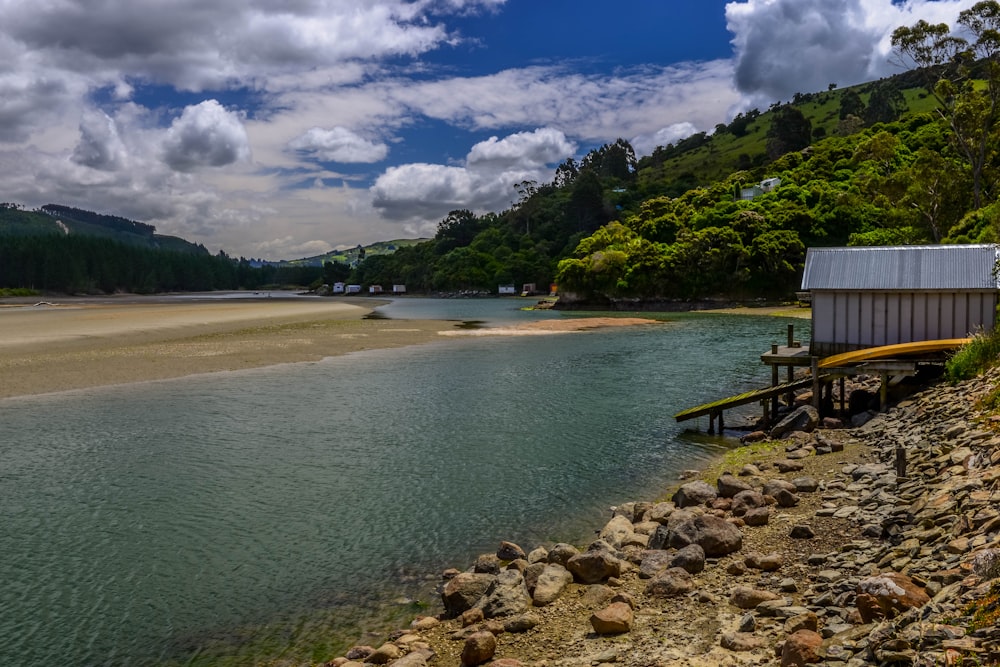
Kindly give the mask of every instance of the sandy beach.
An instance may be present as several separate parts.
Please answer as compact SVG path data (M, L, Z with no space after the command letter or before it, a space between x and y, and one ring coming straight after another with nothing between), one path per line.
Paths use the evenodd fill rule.
M51 298L39 300L6 300L0 303L0 398L178 377L195 374L260 367L273 364L308 361L373 348L389 348L440 340L439 333L453 329L456 323L443 321L363 319L380 303L366 300L362 303L318 298L256 298L218 299L166 297L118 297L102 299Z
M253 368L276 364L313 361L358 351L414 345L463 336L560 334L613 326L657 324L655 320L636 318L563 318L532 323L520 328L468 330L458 328L456 322L437 320L411 320L365 319L383 301L271 296L230 298L194 295L177 296L35 299L8 299L0 301L0 398L181 377L196 374Z

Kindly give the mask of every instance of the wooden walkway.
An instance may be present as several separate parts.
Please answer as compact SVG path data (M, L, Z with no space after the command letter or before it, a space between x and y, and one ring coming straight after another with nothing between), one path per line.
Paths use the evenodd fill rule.
M810 387L813 381L811 377L799 380L761 389L753 390L731 397L691 408L676 414L675 419L679 422L705 415L719 416L726 409L764 400L799 389Z
M772 365L772 386L743 393L735 396L704 404L677 413L674 418L679 422L706 415L710 416L709 433L714 433L714 421L718 419L720 433L723 428L723 410L755 402L777 401L778 396L811 386L816 391L824 381L854 373L853 369L860 365L882 374L882 405L886 403L886 390L890 374L908 375L915 371L915 362L894 361L909 355L934 353L956 349L969 342L969 338L913 342L868 348L817 359L810 357L807 349L790 346L778 349L774 346L770 354L762 355L762 360ZM816 376L793 381L791 375L792 366L811 365ZM787 365L789 372L789 381L782 384L777 384L777 369L779 365Z

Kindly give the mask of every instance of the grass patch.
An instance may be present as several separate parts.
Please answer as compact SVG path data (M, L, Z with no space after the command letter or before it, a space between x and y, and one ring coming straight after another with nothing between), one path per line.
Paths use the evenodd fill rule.
M39 296L40 292L36 290L27 288L0 288L0 298L11 297L30 297Z
M996 328L990 332L980 332L975 335L970 342L957 350L946 362L945 371L946 377L953 383L975 377L991 367L995 366L1000 358L1000 329Z

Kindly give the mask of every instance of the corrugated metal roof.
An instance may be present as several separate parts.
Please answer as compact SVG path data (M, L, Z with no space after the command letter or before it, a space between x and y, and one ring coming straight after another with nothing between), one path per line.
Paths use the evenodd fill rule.
M977 290L998 288L997 278L994 274L994 266L997 260L997 246L982 244L975 245L898 246L876 247L808 248L802 284L802 290L838 289L843 290Z

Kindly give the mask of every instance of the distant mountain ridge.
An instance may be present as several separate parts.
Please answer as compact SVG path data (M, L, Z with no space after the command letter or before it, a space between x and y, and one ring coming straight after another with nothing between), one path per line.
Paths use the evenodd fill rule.
M28 236L46 234L77 235L100 237L139 247L204 255L211 254L205 247L176 236L157 234L155 226L119 216L104 214L57 204L47 204L36 210L27 210L15 203L0 203L0 234L16 236ZM428 239L398 239L389 241L380 241L365 246L336 250L315 256L291 260L253 260L254 265L321 266L326 262L337 262L353 266L364 257L390 254L400 247L406 247L423 242Z

